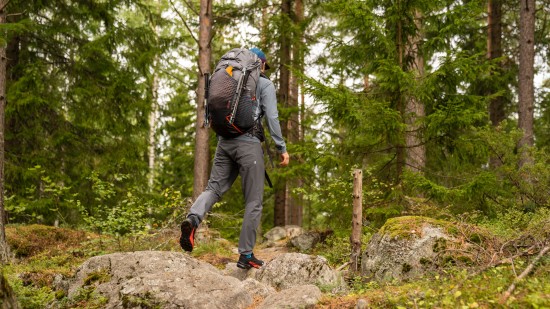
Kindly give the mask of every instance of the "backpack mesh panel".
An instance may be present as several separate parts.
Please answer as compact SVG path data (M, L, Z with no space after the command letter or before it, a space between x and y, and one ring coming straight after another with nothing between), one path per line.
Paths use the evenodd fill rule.
M231 137L228 131L230 129L226 118L231 112L230 101L237 87L237 82L223 70L215 72L211 79L211 85L215 85L215 87L211 87L209 92L208 103L209 115L213 130L218 134L225 137Z
M240 100L237 110L235 120L235 125L243 131L246 132L254 126L254 113L256 106L256 101L253 101L250 94L250 91L246 91L243 89Z

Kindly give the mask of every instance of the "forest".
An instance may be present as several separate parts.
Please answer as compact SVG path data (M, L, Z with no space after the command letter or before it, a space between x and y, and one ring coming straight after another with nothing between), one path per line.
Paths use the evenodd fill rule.
M464 223L488 230L503 242L532 250L518 257L526 265L550 243L550 0L431 0L0 0L0 258L24 308L36 308L53 294L16 280L13 256L22 257L17 246L17 229L47 226L89 233L99 238L100 248L84 249L83 257L107 253L110 240L119 251L131 251L143 239L178 229L191 204L205 188L217 142L216 134L204 125L205 73L211 73L220 57L234 47L258 47L265 52L271 69L265 72L276 88L280 123L290 157L290 166L281 169L272 139L264 144L266 168L274 187L266 186L260 230L265 232L276 226L298 225L306 230L330 232L328 260L338 266L349 259L349 237L352 227L354 169L362 170L362 225L365 241L390 219L405 216L419 216ZM208 229L231 242L237 242L244 210L241 183L237 181L204 222ZM538 278L536 288L522 290L510 306L541 308L550 304L550 280ZM543 277L550 266L548 256L541 258L531 278ZM375 288L355 278L356 295ZM398 299L387 307L414 307ZM485 304L474 293L467 304ZM513 279L498 284L506 289ZM512 279L516 270L505 273Z

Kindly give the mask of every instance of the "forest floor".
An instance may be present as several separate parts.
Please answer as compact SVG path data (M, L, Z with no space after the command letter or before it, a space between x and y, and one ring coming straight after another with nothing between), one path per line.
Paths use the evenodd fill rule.
M548 254L542 257L528 276L516 283L516 288L506 302L500 303L503 294L520 274L535 259L536 251L498 265L484 269L470 269L450 268L413 281L380 283L373 281L367 281L360 277L348 277L349 290L342 294L333 294L327 290L316 308L354 308L360 298L366 300L372 308L550 308L550 258ZM135 237L114 238L81 231L37 225L7 226L7 237L15 257L14 261L2 270L16 293L22 308L41 308L56 299L62 301L65 297L64 293L54 288L54 279L57 274L71 276L79 265L92 256L123 251L156 250L180 251L177 240L180 233L175 229L168 229L152 234ZM236 262L235 245L227 240L215 240L199 244L193 252L194 257L207 262L219 268L224 268L227 263ZM341 266L346 256L345 238L340 239L334 238L308 253L325 256L334 268ZM258 257L268 261L280 254L293 251L288 247L264 247L260 244L255 252ZM66 308L102 308L91 299L83 299L78 302L68 303Z

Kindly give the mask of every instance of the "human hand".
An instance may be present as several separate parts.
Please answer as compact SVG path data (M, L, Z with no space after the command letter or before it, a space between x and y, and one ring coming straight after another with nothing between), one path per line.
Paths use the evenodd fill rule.
M281 154L281 161L280 165L284 167L288 165L289 163L289 154L286 152Z

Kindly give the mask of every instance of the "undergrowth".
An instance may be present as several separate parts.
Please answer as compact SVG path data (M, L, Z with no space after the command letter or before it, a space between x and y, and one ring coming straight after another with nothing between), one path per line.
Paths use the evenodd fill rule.
M509 261L503 260L485 268L469 269L450 267L413 281L394 281L383 283L368 281L359 276L348 276L349 290L346 295L326 294L317 307L322 308L354 308L359 299L366 299L373 308L550 308L550 256L543 257L536 266L534 272L518 283L517 288L505 304L497 303L502 294L533 259L541 242L548 238L548 216L542 213L512 220L513 213L489 221L476 218L479 224L498 235L503 246L501 251L509 253L514 249L521 254ZM92 284L78 291L70 301L62 290L56 287L56 277L70 277L83 262L93 256L122 251L155 250L181 251L177 242L178 232L175 228L132 236L114 238L81 231L35 225L23 226L9 226L7 230L8 240L16 258L12 263L3 267L3 272L13 288L22 308L42 308L56 300L58 308L103 308L107 300L96 293ZM228 262L234 262L235 254L231 249L236 245L220 238L209 241L201 241L191 255L222 269ZM337 268L349 262L350 243L348 233L335 233L308 253L326 257L332 267ZM362 239L363 251L375 231L365 228ZM521 229L516 228L519 219L522 224ZM89 280L102 280L100 275ZM503 257L495 257L495 262Z
M400 282L396 281L381 283L375 281L363 282L359 277L352 281L350 294L343 296L325 296L322 301L318 304L318 308L353 308L359 299L366 299L372 308L550 308L550 280L547 275L550 271L550 258L546 257L539 264L534 273L519 283L513 295L503 304L499 304L499 300L502 294L515 279L514 269L517 274L526 267L529 259L519 258L514 261L514 266L510 264L494 267L474 276L462 269L448 269L441 274L431 275L409 282Z

